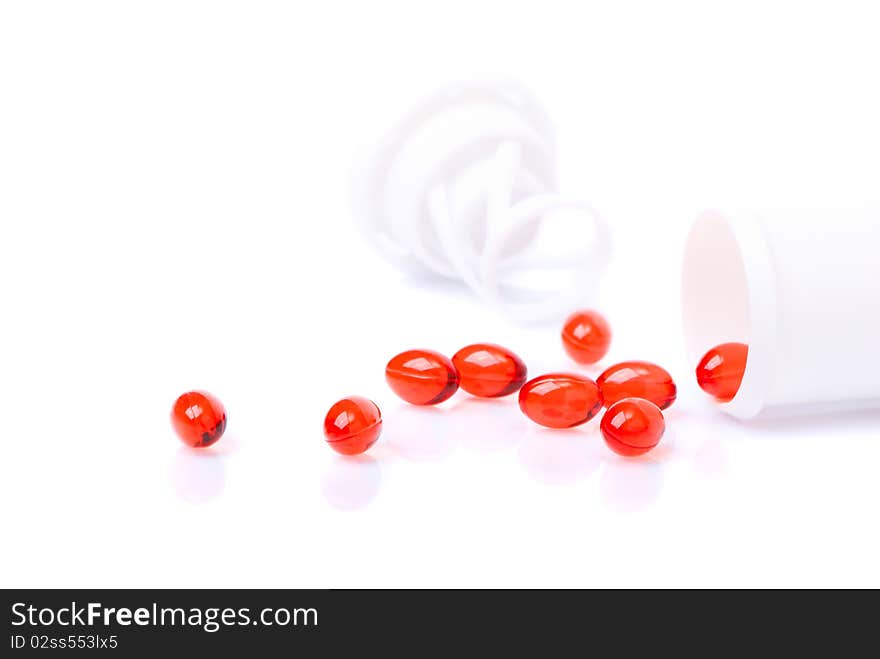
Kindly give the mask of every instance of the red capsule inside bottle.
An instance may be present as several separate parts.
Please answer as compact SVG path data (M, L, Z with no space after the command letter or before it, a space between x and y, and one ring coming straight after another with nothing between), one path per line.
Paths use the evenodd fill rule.
M734 400L741 386L747 364L749 349L748 345L740 343L724 343L708 351L699 363L696 370L697 381L702 390L712 396L719 402L725 403Z
M521 359L511 350L495 344L481 343L467 346L458 351L451 359L460 376L460 387L473 395L480 397L493 398L506 396L519 390L527 379L527 368Z
M628 398L611 405L603 417L600 426L605 442L615 453L627 457L635 457L648 452L658 445L665 431L665 421L662 413L656 405L644 399Z
M592 419L602 409L602 399L598 387L594 381L586 377L575 374L563 373L553 373L540 376L525 383L519 392L519 404L522 411L533 421L541 425L552 428L568 428L580 425Z
M325 417L324 426L324 432L327 443L335 451L344 455L356 455L364 452L376 443L381 433L382 425L381 413L377 405L371 400L358 396L352 396L339 401L332 406Z
M641 398L652 402L662 410L672 405L677 396L677 388L670 374L664 369L658 365L642 361L630 361L614 365L601 374L597 381L606 406L610 406L617 402L626 398Z
M386 366L386 380L393 391L403 400L416 405L433 405L445 401L455 393L459 385L459 375L451 360L438 352L427 350L410 350L399 354L391 359Z
M567 354L575 361L582 364L592 364L601 360L607 353L610 347L612 336L610 325L602 315L592 310L581 310L570 315L564 324L561 336L564 348Z

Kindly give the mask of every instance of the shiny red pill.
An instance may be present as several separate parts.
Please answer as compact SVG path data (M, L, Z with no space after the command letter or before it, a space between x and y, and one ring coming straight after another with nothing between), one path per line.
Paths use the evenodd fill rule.
M661 410L652 402L637 398L627 398L614 404L606 411L600 425L603 436L608 447L617 454L627 457L635 457L648 452L658 445L665 431L665 421Z
M221 402L211 394L203 391L191 391L180 396L174 403L171 413L171 422L176 433L183 442L191 447L202 448L210 446L218 441L224 433L227 423L227 417L225 409Z
M475 396L491 398L507 396L519 390L527 379L527 368L521 359L514 353L508 349L498 345L486 343L465 346L453 356L452 361L459 374L461 388Z
M391 359L386 366L386 380L393 391L403 400L416 405L433 405L445 401L457 391L459 384L459 375L451 360L439 353L428 350L410 350L399 354Z
M364 452L376 443L381 433L382 425L381 413L377 405L372 401L366 398L358 396L352 396L339 401L332 406L325 417L324 426L324 432L327 442L332 449L343 455L356 455Z
M574 374L562 373L553 373L536 377L524 384L519 393L519 406L526 416L538 424L552 428L568 428L580 425L592 419L602 408L602 399L598 387L594 381L586 377Z
M699 363L696 370L697 381L701 389L722 403L729 402L735 398L741 386L748 360L749 347L745 344L739 343L725 343L710 350Z
M609 406L625 398L642 398L650 401L661 409L665 409L672 405L677 396L677 388L670 374L664 369L652 363L640 361L630 361L613 365L600 375L597 382L603 397L604 405Z
M575 361L582 364L592 364L601 360L607 353L611 345L612 335L611 327L603 316L594 310L581 310L570 315L564 324L561 335L564 348L567 354Z

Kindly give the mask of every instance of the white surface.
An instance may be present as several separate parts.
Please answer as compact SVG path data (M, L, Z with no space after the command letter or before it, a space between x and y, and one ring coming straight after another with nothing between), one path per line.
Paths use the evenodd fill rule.
M880 334L880 264L876 254L880 241L880 207L852 209L775 209L758 211L706 212L695 222L687 240L683 265L683 323L688 355L695 362L713 347L733 340L749 345L748 363L737 397L719 408L739 419L775 418L880 408L880 353L877 349L877 338Z
M7 586L429 586L880 585L876 507L880 491L880 416L871 413L748 426L726 419L693 394L680 334L678 265L688 223L704 206L813 205L877 196L880 98L875 69L880 53L872 4L686 3L579 5L545 2L528 9L497 3L324 3L56 3L6 2L0 10L0 412L2 420L0 585ZM541 430L523 420L512 400L485 402L458 395L439 409L425 411L398 404L383 382L383 364L396 352L420 344L450 353L472 340L494 340L519 350L533 372L568 367L554 329L517 329L457 288L400 278L353 230L346 189L353 156L414 96L442 82L484 72L514 73L538 94L558 124L563 192L588 197L614 227L617 249L601 297L617 334L608 363L619 358L654 359L672 370L685 391L668 415L669 435L650 460L629 463L606 452L594 425L568 434ZM375 397L386 414L385 440L361 463L344 463L322 444L321 419L332 401L353 392ZM229 409L229 428L215 455L192 458L173 436L166 417L176 394L198 386L218 394Z

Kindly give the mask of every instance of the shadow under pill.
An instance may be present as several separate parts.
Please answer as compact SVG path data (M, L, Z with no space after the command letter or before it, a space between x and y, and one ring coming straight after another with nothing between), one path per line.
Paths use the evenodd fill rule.
M362 509L375 500L380 490L382 476L379 464L374 458L366 455L356 456L334 456L328 469L321 480L321 489L325 498L331 506L340 510L347 511Z
M699 445L694 453L693 460L694 468L697 474L710 479L717 480L724 478L727 474L729 469L727 456L723 443L717 438L705 440Z
M530 424L519 409L515 396L493 399L466 396L459 399L449 411L448 431L459 437L463 447L480 452L496 452L511 449L520 444Z
M664 483L664 469L663 465L647 456L628 458L612 456L605 459L599 486L601 498L606 507L617 512L634 512L646 509L660 497Z
M223 435L223 437L208 449L212 454L224 457L240 452L241 447L241 443L235 435L227 433Z
M757 430L768 435L784 438L800 439L807 433L826 434L834 438L833 431L853 431L880 430L880 410L876 409L820 412L817 407L817 412L808 415L792 416L759 417L751 420L742 420L726 417L726 422L752 432Z
M182 446L178 450L174 458L171 469L171 482L174 490L179 498L190 503L205 503L218 497L224 491L226 482L226 468L224 456L210 448L204 449L198 449Z
M599 455L597 451L598 436L596 432L584 428L554 429L535 427L527 431L519 452L519 460L526 472L538 482L556 485L574 483L591 475L599 466Z
M450 409L439 407L431 407L402 404L386 413L383 425L383 434L380 441L397 455L405 459L418 462L435 461L448 457L454 450L459 438Z

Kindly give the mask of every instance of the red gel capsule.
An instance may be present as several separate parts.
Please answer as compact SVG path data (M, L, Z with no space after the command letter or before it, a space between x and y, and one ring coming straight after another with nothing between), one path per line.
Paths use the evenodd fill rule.
M533 421L541 425L552 428L569 428L585 423L594 417L602 407L602 399L597 384L590 379L576 374L554 373L537 377L524 384L519 393L519 407Z
M606 411L600 425L606 444L617 454L627 457L639 456L653 449L660 441L665 431L665 421L662 413L656 405L644 399L628 398L617 402Z
M569 316L564 325L561 336L564 348L567 354L575 361L582 364L592 364L601 360L607 353L610 347L612 336L612 331L606 319L596 311L588 310L583 310L576 312Z
M652 363L640 361L631 361L614 365L601 374L597 381L606 406L610 406L619 401L626 398L640 398L651 401L662 410L672 405L677 396L677 388L670 374L664 369Z
M697 380L700 387L719 402L726 403L734 399L739 391L744 375L747 363L749 349L747 345L740 343L725 343L714 348L707 352L697 367L696 372Z
M484 343L470 345L460 350L453 356L452 361L459 374L461 388L475 396L491 398L506 396L519 390L527 379L527 368L521 359L513 352L499 345Z
M433 405L445 401L457 391L459 384L459 376L451 360L439 353L428 350L409 350L396 356L389 361L386 367L386 380L393 391L403 400L416 405Z
M200 448L211 446L219 440L226 429L227 419L225 408L219 400L209 393L202 391L191 391L180 396L174 403L171 413L171 422L176 433L183 442L191 447Z
M332 406L325 417L324 426L324 432L327 442L332 449L343 455L356 455L364 452L376 443L381 433L382 425L381 413L377 405L372 401L366 398L358 396L352 396L339 401Z

